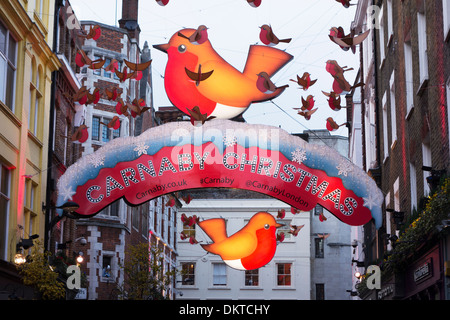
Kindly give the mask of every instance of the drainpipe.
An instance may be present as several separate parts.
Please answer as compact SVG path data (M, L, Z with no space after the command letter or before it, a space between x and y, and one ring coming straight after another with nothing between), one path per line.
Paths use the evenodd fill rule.
M49 169L47 171L46 199L45 211L45 224L44 247L45 251L50 249L49 243L50 237L50 222L52 209L50 205L52 193L53 191L50 185L50 182L52 178L52 172L50 163L52 162L53 156L54 127L55 120L54 117L55 106L56 86L56 75L58 71L56 70L52 72L51 81L52 81L51 88L50 108L49 121L48 155L48 165ZM54 20L53 33L54 40L53 43L53 49L52 47L53 54L57 54L57 36L59 21L59 16L60 8L65 5L65 0L55 0Z

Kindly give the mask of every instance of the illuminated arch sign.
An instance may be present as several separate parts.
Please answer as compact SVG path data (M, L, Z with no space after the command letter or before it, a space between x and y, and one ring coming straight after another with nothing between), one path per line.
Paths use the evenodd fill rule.
M326 146L313 145L278 128L234 122L227 120L207 121L203 126L192 126L190 122L176 122L149 129L138 137L126 137L113 140L92 154L83 157L68 169L58 182L58 206L68 201L76 202L80 206L76 213L83 216L92 216L122 197L129 205L138 205L162 195L188 189L217 187L244 189L263 193L280 200L300 210L308 211L314 208L317 203L323 206L343 222L350 225L362 225L374 219L377 228L381 226L381 206L383 197L372 178L348 160Z

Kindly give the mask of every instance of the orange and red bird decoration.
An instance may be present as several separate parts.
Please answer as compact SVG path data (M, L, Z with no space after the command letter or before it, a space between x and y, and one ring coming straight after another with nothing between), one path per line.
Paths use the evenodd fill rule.
M346 35L342 27L331 27L329 36L330 40L339 45L344 51L348 51L351 47L353 53L357 52L356 51L356 46L363 42L367 37L370 32L370 29L359 35L354 35L355 31L353 29L350 34Z
M169 0L156 0L157 3L162 6L166 6L168 4Z
M259 45L251 45L243 72L239 71L223 59L213 48L209 39L200 44L191 43L190 38L198 29L184 29L175 33L167 44L154 45L154 47L168 54L168 60L165 71L164 82L167 95L172 104L189 116L194 107L198 107L200 114L221 119L230 119L236 117L247 109L251 103L266 101L278 96L285 90L279 89L271 94L262 93L256 85L259 72L265 72L271 77L294 57L284 51L271 47Z
M302 76L303 77L301 77L297 75L297 79L296 80L292 79L289 80L295 82L302 88L306 91L307 90L313 85L317 82L317 79L313 80L312 81L310 76L311 76L308 72L304 72Z
M77 143L82 143L86 142L89 136L88 129L88 127L87 126L83 124L84 125L79 126L76 131L72 134L71 139L72 142Z
M247 225L229 237L227 234L225 219L218 218L210 219L199 222L198 225L209 237L213 242L209 244L202 244L203 249L213 254L219 255L226 264L234 269L243 270L252 270L262 267L271 261L276 251L277 243L276 230L283 225L277 223L274 217L270 214L266 212L259 212L252 216Z
M354 69L352 68L340 67L336 60L328 60L326 63L326 70L331 74L334 79L333 84L333 91L337 94L345 94L349 92L354 88L365 84L361 82L353 86L346 80L343 73Z
M101 34L101 29L99 25L93 25L95 26L90 26L90 28L89 32L86 33L84 30L80 31L78 35L87 39L90 39L97 40L100 38Z
M340 108L347 108L341 106L341 96L332 91L329 93L322 91L324 95L326 95L328 98L328 104L330 108L334 111L338 111L342 109Z
M279 39L274 33L272 27L266 24L265 24L260 27L260 32L259 37L262 43L266 44L264 45L274 46L280 43L280 42L287 43L288 43L293 39L289 38L283 39Z
M271 94L277 91L277 90L281 90L289 86L285 85L280 87L275 86L275 85L271 80L269 76L266 72L260 72L258 75L258 80L257 78L256 84L257 88L262 92L266 94Z
M262 2L262 0L247 0L247 1L250 6L255 7L255 8L260 6Z

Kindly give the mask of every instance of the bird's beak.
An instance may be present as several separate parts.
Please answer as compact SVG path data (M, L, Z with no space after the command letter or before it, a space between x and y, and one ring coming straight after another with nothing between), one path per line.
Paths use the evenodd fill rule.
M276 222L275 227L278 228L285 226L286 225L282 224L277 223Z
M166 53L167 53L168 47L169 49L169 45L168 43L166 44L153 45L154 48Z

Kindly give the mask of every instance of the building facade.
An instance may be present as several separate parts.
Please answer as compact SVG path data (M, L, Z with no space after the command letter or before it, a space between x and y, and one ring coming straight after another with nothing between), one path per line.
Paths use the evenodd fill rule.
M432 211L433 194L439 190L450 166L449 147L449 118L448 106L450 70L449 66L450 48L448 39L450 14L448 1L399 1L386 0L382 1L360 1L352 28L358 33L372 26L371 36L360 47L361 68L360 75L367 85L354 93L353 124L351 140L351 157L373 176L385 196L383 226L377 231L370 223L354 234L359 248L358 261L364 260L363 271L370 265L379 265L383 272L382 283L387 284L379 290L360 290L360 297L366 299L448 299L446 268L448 259L448 213L445 208L424 216L422 212ZM435 214L439 218L425 236L420 234L420 229L415 226L422 225ZM358 151L357 140L362 141L362 149ZM416 277L422 271L424 276Z
M60 68L60 61L53 52L55 0L22 1L9 0L0 2L0 118L0 164L1 168L0 213L0 286L3 295L26 295L26 290L15 290L20 283L12 263L16 254L28 255L29 249L20 245L22 239L37 238L44 239L45 219L45 212L42 205L46 203L47 175L49 164L48 156L49 144L48 138L50 128L49 123L52 100L52 73Z
M261 211L268 212L277 218L278 210L284 209L286 213L285 218L276 221L286 226L276 232L285 234L284 240L278 243L275 255L269 263L261 268L249 271L241 271L227 266L219 256L207 253L199 244L192 244L189 240L190 236L194 236L199 243L207 243L211 241L205 233L196 225L192 227L186 226L182 222L177 223L178 258L177 263L180 273L176 282L176 299L205 300L213 299L232 300L243 300L247 299L260 300L280 299L285 300L310 300L310 212L302 212L295 215L291 214L290 207L278 200L259 194L242 190L214 189L207 189L203 191L190 193L193 199L189 204L184 205L180 214L184 213L187 217L195 215L202 220L217 218L224 218L226 222L228 235L235 233L247 224L250 218L256 213ZM296 237L288 233L291 225L304 225ZM185 239L181 239L181 233L189 236Z

